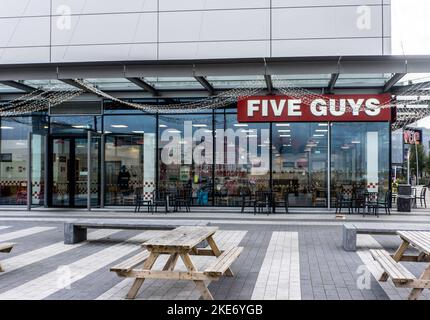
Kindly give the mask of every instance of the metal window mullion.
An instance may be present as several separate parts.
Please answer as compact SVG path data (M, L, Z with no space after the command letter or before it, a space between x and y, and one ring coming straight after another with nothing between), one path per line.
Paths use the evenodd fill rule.
M27 136L28 142L27 141L28 145L27 166L27 211L31 211L32 197L32 136L33 136L32 132L28 132L28 138Z
M328 122L328 132L327 136L328 138L328 142L327 147L328 145L327 156L327 162L328 160L327 171L327 209L330 210L331 208L331 122Z
M91 140L92 138L91 131L88 131L87 138L87 207L88 211L91 211Z
M100 161L100 208L104 208L105 202L105 134L101 134L100 145L100 154L101 152Z

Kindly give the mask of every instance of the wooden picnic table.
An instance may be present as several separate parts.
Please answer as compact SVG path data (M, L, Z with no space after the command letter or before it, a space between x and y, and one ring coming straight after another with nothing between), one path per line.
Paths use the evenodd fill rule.
M214 299L207 287L205 281L217 281L222 275L233 276L230 266L240 254L243 248L239 247L232 247L225 250L221 251L212 237L218 229L218 227L201 227L183 226L164 233L149 240L142 244L146 249L135 256L110 269L115 272L120 276L135 278L134 282L127 295L128 300L135 298L145 279L155 279L188 280L193 281L200 292L203 299L210 300ZM191 257L193 255L211 256L216 258L204 271L198 270ZM152 269L156 261L160 255L170 255L162 270L156 270ZM176 271L175 266L180 256L185 265L187 271ZM210 246L207 248L199 248L198 245L206 241ZM143 264L142 268L135 268L138 266Z
M426 268L419 278L417 278L403 266L399 263L400 261L419 262L430 262L430 232L426 231L398 231L397 233L400 237L402 241L399 247L393 255L389 255L385 250L371 250L372 255L380 264L384 271L379 281L387 281L390 277L396 287L412 288L408 298L410 300L416 300L425 288L430 289L430 263ZM417 250L419 254L413 255L405 255L406 250L411 247Z
M0 243L0 252L5 253L9 253L13 248L15 244L13 243ZM4 272L5 271L1 264L0 265L0 272Z

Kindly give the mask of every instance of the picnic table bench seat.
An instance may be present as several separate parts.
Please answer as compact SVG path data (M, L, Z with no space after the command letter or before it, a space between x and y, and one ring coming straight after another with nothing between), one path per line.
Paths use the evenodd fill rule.
M0 252L9 253L12 249L15 244L13 243L0 243Z
M382 268L388 275L392 280L394 284L404 284L416 280L416 277L402 265L393 258L386 250L380 249L373 249L375 250L370 250L371 254L375 260L379 263ZM385 276L379 280L384 282L388 280Z
M110 268L110 271L118 273L119 276L121 273L125 273L130 271L134 268L144 263L148 258L150 254L148 250L144 250L124 261Z
M222 276L230 267L233 263L240 255L244 247L232 247L223 251L223 253L212 263L204 270L204 274L211 276ZM228 276L232 276L232 274L227 274Z
M5 253L9 253L13 248L15 244L13 243L0 243L0 252ZM4 269L0 263L0 272L3 272L4 270Z

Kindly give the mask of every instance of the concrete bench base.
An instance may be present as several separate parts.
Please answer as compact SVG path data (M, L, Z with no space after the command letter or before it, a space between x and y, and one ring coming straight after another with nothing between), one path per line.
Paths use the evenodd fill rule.
M348 223L343 225L343 246L344 250L349 251L356 251L357 239L357 234L367 234L390 235L395 235L397 231L430 231L430 226L420 225L410 225L374 223L373 224L367 223Z
M73 244L82 242L87 240L87 228L95 229L99 229L103 228L108 229L123 229L146 230L171 230L181 226L207 226L211 223L200 220L164 220L120 219L90 219L86 220L77 220L64 223L64 244ZM202 245L206 246L209 244L202 244Z

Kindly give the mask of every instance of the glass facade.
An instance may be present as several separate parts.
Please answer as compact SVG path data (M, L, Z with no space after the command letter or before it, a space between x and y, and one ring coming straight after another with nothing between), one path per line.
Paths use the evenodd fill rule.
M93 206L101 205L110 206L134 205L134 194L142 192L147 199L151 198L154 190L189 190L192 195L192 204L200 206L241 206L242 195L273 189L275 196L280 198L287 193L290 207L329 207L342 186L371 191L387 191L390 185L390 124L386 122L355 122L238 123L235 107L189 113L152 115L136 109L124 109L111 102L105 102L103 115L57 116L38 115L15 118L2 118L0 134L0 205L25 204L27 200L28 138L32 132L32 204L56 206L86 206L88 193L88 175L90 174L91 202ZM88 141L88 131L92 132L91 141ZM155 98L146 103L159 103ZM173 103L182 102L177 99L172 99ZM89 142L91 152L88 156ZM89 157L91 165L88 169Z

